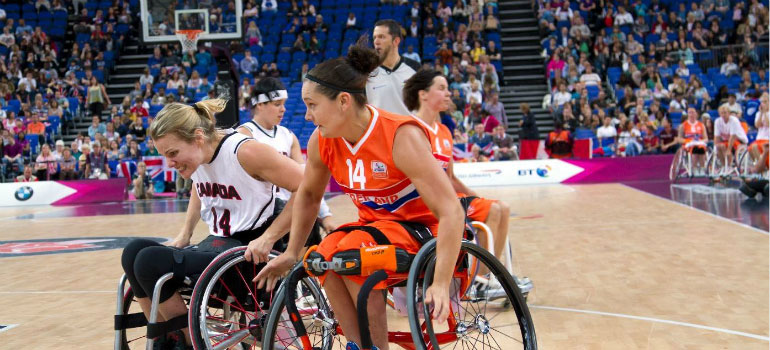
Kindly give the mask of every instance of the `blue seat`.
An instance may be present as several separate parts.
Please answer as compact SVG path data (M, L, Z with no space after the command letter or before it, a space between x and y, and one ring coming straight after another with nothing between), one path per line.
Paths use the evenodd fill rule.
M32 154L38 154L39 136L37 135L27 135L26 134L25 139L29 144L30 146L30 150Z
M49 124L53 134L61 135L60 125L61 127L61 118L58 116L48 116L48 122Z

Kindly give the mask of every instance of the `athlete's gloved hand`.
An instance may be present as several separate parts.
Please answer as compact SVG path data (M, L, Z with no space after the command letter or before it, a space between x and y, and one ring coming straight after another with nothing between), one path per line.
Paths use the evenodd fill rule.
M261 270L252 282L257 282L257 288L264 288L269 292L271 292L279 279L288 273L291 268L295 265L298 260L297 256L289 252L285 252L270 261Z

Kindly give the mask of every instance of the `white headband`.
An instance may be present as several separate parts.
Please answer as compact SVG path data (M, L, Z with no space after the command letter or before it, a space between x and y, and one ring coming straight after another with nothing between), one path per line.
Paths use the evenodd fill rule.
M288 94L287 90L274 90L276 91L271 91L264 94L259 94L256 98L252 98L251 102L254 105L261 103L288 99Z

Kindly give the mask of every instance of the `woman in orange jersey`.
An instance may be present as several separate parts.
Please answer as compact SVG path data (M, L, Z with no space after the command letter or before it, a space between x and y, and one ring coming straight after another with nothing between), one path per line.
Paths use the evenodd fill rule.
M466 186L454 176L452 151L453 147L453 140L452 135L448 128L440 122L440 112L446 111L451 101L451 93L446 79L441 72L433 70L420 70L405 82L403 95L405 103L409 109L417 112L413 115L419 121L428 132L434 156L449 177L454 189L460 198L465 198L469 217L473 220L485 222L494 230L496 242L493 253L498 257L503 247L503 241L507 236L510 209L507 204L494 200L490 200L478 197L476 193Z
M678 133L680 141L684 149L692 154L695 161L695 168L696 172L705 172L706 160L705 158L708 139L706 128L698 119L698 111L693 107L689 107L687 110L687 119L679 127Z
M333 176L358 209L359 221L350 225L371 227L381 232L394 245L414 254L421 245L398 221L416 223L429 228L437 238L437 262L433 285L427 290L425 301L434 305L433 319L444 320L448 317L450 281L461 243L464 213L456 198L450 182L434 159L426 132L414 118L389 113L366 104L365 85L370 73L379 65L378 55L372 50L359 45L350 48L348 56L322 62L308 73L303 84L302 97L307 107L306 119L318 126L308 143L308 159L303 182L298 192L287 251L269 262L256 278L261 286L265 284L270 291L277 279L286 273L300 258L302 245L311 227L329 178ZM354 302L365 276L342 276L332 271L321 278L331 305L349 343L347 349L357 349L360 337ZM368 231L356 229L350 232L337 231L326 237L316 250L329 262L334 253L378 244ZM368 307L373 344L381 349L388 349L385 298L370 297ZM267 261L267 251L257 259Z
M417 72L405 82L403 93L405 105L412 111L416 111L413 116L419 121L428 132L434 156L448 176L470 219L486 223L492 229L494 236L494 255L500 258L508 236L510 208L505 202L478 197L476 193L466 186L453 173L453 136L447 127L441 123L440 112L447 111L451 102L451 92L446 78L439 71L423 69ZM532 288L528 278L521 279L515 278L523 293L527 292ZM479 239L486 240L486 236Z

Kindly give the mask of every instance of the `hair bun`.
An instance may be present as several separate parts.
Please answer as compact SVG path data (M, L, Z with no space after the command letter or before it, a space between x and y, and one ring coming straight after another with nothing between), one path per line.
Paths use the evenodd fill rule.
M351 67L362 74L367 76L380 65L380 59L375 50L364 45L359 40L359 43L351 46L348 50L347 56L346 58Z

